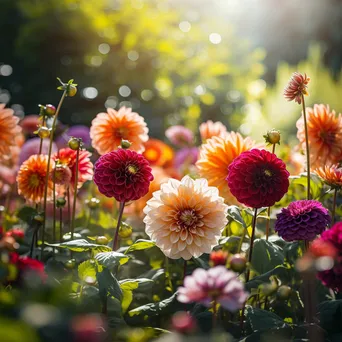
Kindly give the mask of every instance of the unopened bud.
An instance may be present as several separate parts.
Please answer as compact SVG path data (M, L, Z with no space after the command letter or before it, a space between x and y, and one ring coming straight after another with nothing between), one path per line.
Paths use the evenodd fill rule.
M65 263L65 267L68 269L74 269L76 265L76 261L75 259L71 259L66 262Z
M239 273L243 272L246 268L247 262L246 257L240 254L236 254L232 256L229 261L230 269L234 271L235 272Z
M266 143L273 145L276 144L280 144L280 140L281 134L280 136L280 131L273 129L269 131L268 131L266 135L264 135L264 136Z
M44 216L40 214L38 214L34 216L34 220L40 223L42 223L44 220Z
M121 143L120 147L124 149L126 149L130 148L130 147L132 144L130 141L122 139L121 142Z
M56 207L59 208L63 208L66 204L66 199L63 197L59 197L58 199L57 197L56 203Z
M289 298L291 294L292 290L289 286L285 285L283 285L279 287L277 293L277 297L280 299L285 300L289 299Z
M78 150L81 146L81 139L73 137L71 137L68 142L68 145L70 149L74 150Z
M98 198L92 197L94 198L89 199L88 198L85 202L89 209L95 209L99 207L100 200Z
M51 104L47 104L45 107L45 111L46 115L50 116L54 116L56 112L56 107Z
M39 128L37 132L38 136L42 139L47 138L50 136L50 129L44 126L43 126L39 127Z
M129 238L132 234L133 230L131 226L123 222L122 222L119 229L118 235L122 238Z
M96 244L103 245L107 245L109 241L107 237L103 236L98 236L96 239Z

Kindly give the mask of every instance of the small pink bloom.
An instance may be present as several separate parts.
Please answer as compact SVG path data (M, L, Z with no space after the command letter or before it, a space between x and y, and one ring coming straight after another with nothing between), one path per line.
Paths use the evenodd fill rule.
M211 137L215 136L224 137L227 135L227 131L226 126L223 125L220 121L216 122L214 122L210 120L208 120L208 121L201 124L199 128L201 138L204 143L207 139L213 138Z
M168 128L165 133L166 137L170 140L171 143L178 147L187 146L193 144L194 137L193 132L189 129L185 127L180 125L176 125Z
M306 74L302 74L297 72L295 72L291 77L288 83L288 84L284 90L284 96L288 101L292 101L293 100L299 104L301 104L302 100L302 95L308 95L307 88L308 82L309 84L310 79Z

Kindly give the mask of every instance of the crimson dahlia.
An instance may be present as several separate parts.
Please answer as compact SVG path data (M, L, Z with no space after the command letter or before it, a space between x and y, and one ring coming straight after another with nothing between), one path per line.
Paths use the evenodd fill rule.
M226 179L231 192L239 202L253 208L270 207L280 200L288 190L289 184L289 173L286 169L285 163L274 154L265 150L253 149L242 153L228 166L228 175Z
M132 150L118 149L118 150L110 152L101 156L95 164L94 181L101 193L108 197L113 197L120 202L127 202L139 199L148 193L150 183L153 179L152 170L147 160L140 154Z

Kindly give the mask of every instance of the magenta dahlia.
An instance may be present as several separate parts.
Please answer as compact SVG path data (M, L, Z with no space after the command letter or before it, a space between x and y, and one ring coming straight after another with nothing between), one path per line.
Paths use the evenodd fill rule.
M281 238L287 241L306 240L313 240L317 235L322 233L327 227L330 224L331 220L328 210L322 206L321 202L314 200L299 200L289 204L288 208L283 208L281 212L277 215L277 219L275 225L275 230Z
M120 202L126 202L136 200L142 197L148 193L150 183L153 179L152 170L147 160L140 154L131 150L120 149L107 153L100 157L95 164L94 181L101 193L108 197L113 197Z
M286 169L285 163L274 154L265 150L253 149L242 153L228 166L228 175L226 179L231 192L239 202L253 208L270 207L280 200L288 190L289 184L289 173Z
M322 282L326 286L332 289L337 291L342 292L342 222L338 222L330 229L323 232L320 238L323 241L329 243L337 249L337 255L335 259L335 264L333 268L329 270L321 271L323 272L318 272L318 277Z

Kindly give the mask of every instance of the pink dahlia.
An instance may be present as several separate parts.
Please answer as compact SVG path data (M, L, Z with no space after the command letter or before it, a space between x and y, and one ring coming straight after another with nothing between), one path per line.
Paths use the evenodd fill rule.
M152 170L146 158L134 151L123 149L118 149L118 150L110 152L101 156L95 164L94 181L98 187L99 191L107 197L113 197L120 202L126 202L136 200L147 194L149 190L150 183L153 179Z
M318 277L322 282L326 286L332 289L337 291L342 292L342 222L338 222L330 229L323 232L320 238L323 241L329 243L334 247L335 247L338 253L337 257L335 259L335 264L333 268L329 270L321 271L323 272L318 272Z
M241 309L248 296L248 292L245 292L244 287L240 280L237 278L237 274L227 269L223 266L218 266L205 270L199 268L195 270L191 276L184 277L184 287L180 287L177 298L179 302L186 303L194 302L199 303L210 308L212 302L218 303L225 309L233 312Z
M177 126L172 126L167 129L165 133L166 137L170 140L171 143L178 147L181 147L190 145L193 143L194 137L193 132L189 129L185 127L180 125L175 125Z
M233 161L229 166L227 180L231 192L239 202L253 208L269 207L272 206L284 196L288 190L289 184L289 173L286 169L285 163L275 155L265 150L253 149L244 152Z
M288 84L284 90L284 96L288 101L292 101L293 100L299 104L301 104L303 95L308 95L307 88L308 82L309 84L310 79L306 74L302 74L297 72L295 72L291 77L288 83Z
M277 215L277 219L275 225L275 230L281 238L287 241L306 240L313 240L316 236L324 231L330 223L331 219L328 210L322 206L321 202L314 200L299 200L289 204L288 208L283 208L281 212Z

